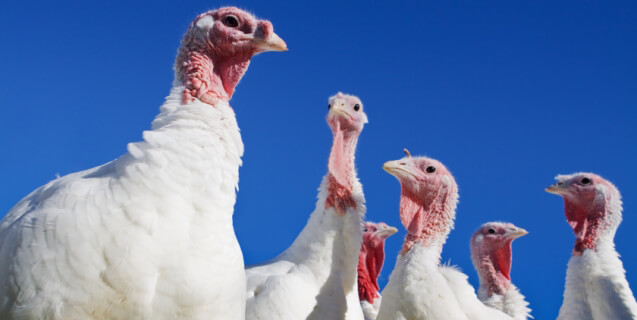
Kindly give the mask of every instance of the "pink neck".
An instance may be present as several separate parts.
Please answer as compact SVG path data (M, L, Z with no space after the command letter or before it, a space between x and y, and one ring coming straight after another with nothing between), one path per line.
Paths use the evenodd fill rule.
M603 219L606 214L607 207L603 205L594 205L589 208L582 207L565 197L565 214L569 223L573 229L576 236L576 240L573 251L573 255L581 255L585 249L596 249L596 243L599 237L600 230L603 225Z
M485 253L480 253L476 260L479 276L481 281L486 287L488 291L488 295L496 294L503 295L511 288L510 273L512 262L512 255L511 244L512 240L509 240L501 247L491 252Z
M359 299L362 301L367 301L372 304L377 297L379 297L379 286L377 281L383 266L385 254L384 251L384 241L380 240L375 242L372 247L368 248L368 246L363 243L359 257L358 272L358 281Z
M424 246L428 246L435 240L443 240L445 239L453 221L454 208L450 198L446 192L433 195L421 196L414 195L409 189L403 186L401 195L400 206L400 214L402 222L406 226L408 233L406 237L402 248L401 253L407 253L415 243L420 243Z
M333 206L339 215L344 215L348 207L356 209L356 205L352 198L353 188L356 177L354 165L354 154L360 132L345 132L336 127L334 134L333 143L330 154L328 164L328 194L325 205L326 209Z
M175 65L177 73L178 80L182 81L185 87L182 97L182 103L186 104L193 101L196 98L203 102L214 106L219 101L229 101L233 94L236 86L249 66L250 60L252 56L251 52L236 53L235 55L228 57L216 57L209 48L209 44L200 44L193 40L191 42L182 46L179 50Z

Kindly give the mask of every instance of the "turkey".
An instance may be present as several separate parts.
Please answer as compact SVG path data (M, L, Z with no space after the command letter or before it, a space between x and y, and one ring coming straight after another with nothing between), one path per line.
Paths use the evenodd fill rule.
M252 56L263 51L286 51L286 45L273 31L272 24L235 7L226 7L201 14L189 25L177 54L173 86L150 130L143 133L143 141L128 144L127 153L104 165L58 178L37 189L14 206L0 223L0 319L245 319L245 276L241 251L233 230L232 217L243 146L234 112L228 103Z
M516 286L512 284L510 274L512 262L512 241L519 237L526 235L527 231L510 223L494 222L489 222L484 224L473 234L470 244L472 261L479 277L480 285L478 292L478 297L485 305L502 311L517 320L524 320L531 317L527 302Z
M378 278L382 269L385 257L384 245L387 238L397 232L396 228L383 223L366 222L363 231L363 241L359 258L358 267L358 290L364 317L365 320L375 320L382 300L379 291Z
M625 276L625 271L614 246L614 236L622 218L622 203L619 191L612 183L595 174L589 173L576 173L569 175L560 175L556 177L557 183L545 188L547 192L559 195L564 198L566 220L573 230L576 238L574 248L568 265L563 303L560 309L558 319L563 320L577 319L588 320L637 319L637 304Z
M383 167L389 173L398 179L401 185L400 212L401 221L407 230L407 234L388 283L382 293L383 298L377 319L381 320L472 319L511 319L511 317L498 310L487 307L478 299L473 288L467 281L467 276L454 268L440 265L442 247L453 225L458 196L458 188L452 175L439 161L425 157L412 157L406 149L407 156L399 160L386 162Z
M357 288L357 268L362 239L362 221L366 210L362 186L358 180L354 164L354 155L359 135L367 119L361 101L355 96L339 93L329 99L327 122L333 133L333 143L328 162L328 171L321 182L316 206L306 225L289 248L272 260L247 268L247 296L246 319L287 319L291 320L308 319L363 319Z

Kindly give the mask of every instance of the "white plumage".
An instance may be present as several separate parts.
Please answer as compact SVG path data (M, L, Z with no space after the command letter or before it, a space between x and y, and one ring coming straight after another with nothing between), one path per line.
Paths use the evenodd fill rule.
M502 295L496 294L488 295L486 288L480 287L478 291L478 298L487 306L499 310L509 315L514 319L521 320L532 318L530 309L525 297L514 284L511 283L506 293Z
M41 187L19 202L3 220L0 226L0 275L0 310L0 318L51 319L77 319L100 318L123 319L170 319L179 318L208 319L210 314L225 315L224 319L241 319L244 289L243 259L232 225L232 214L243 146L233 111L226 103L219 103L215 107L196 101L186 106L180 105L182 86L175 86L153 124L153 130L144 132L144 141L129 144L128 153L105 165L59 178Z
M378 312L380 308L382 298L380 295L379 297L375 299L373 303L369 303L368 301L361 301L361 307L363 311L364 319L367 320L374 320L377 318Z
M623 319L637 319L637 304L625 276L625 270L614 248L614 244L609 243L599 247L597 251L585 249L581 256L572 256L568 264L563 302L557 320L600 320Z
M243 146L234 111L227 103L254 53L272 50L285 50L285 43L273 33L272 25L236 8L226 7L204 13L193 22L184 37L177 59L173 87L152 124L152 130L143 132L143 141L129 144L127 153L117 159L99 167L61 177L39 188L19 202L0 223L0 319L212 319L237 320L245 318L245 277L242 254L233 229L232 218ZM238 21L253 24L252 35L233 27Z
M376 320L403 320L470 319L512 319L508 315L484 305L478 298L473 287L469 284L467 276L453 267L439 265L440 251L434 247L426 247L416 244L407 253L399 255L394 269L386 286L382 292L383 300Z
M354 152L358 135L367 120L358 98L340 93L330 99L330 112L328 120L335 136L331 154L328 174L324 177L320 186L315 210L311 214L308 222L291 246L273 260L247 268L247 296L246 319L268 319L289 320L312 319L318 320L337 319L363 319L357 288L357 267L362 238L362 220L366 210L362 186L359 182L354 167ZM338 188L349 184L351 189L342 207L338 204L326 208L327 200L341 197L343 189L335 190L330 187L334 182ZM342 134L342 130L348 131L348 121L354 122L354 137L348 133ZM342 212L337 211L337 207L341 208Z

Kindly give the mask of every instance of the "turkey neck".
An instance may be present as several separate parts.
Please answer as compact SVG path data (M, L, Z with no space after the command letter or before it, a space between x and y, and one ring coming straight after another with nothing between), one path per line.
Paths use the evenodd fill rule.
M400 253L403 254L407 252L416 244L427 247L435 247L441 253L443 245L450 231L453 227L453 222L457 200L457 192L447 189L430 192L424 195L415 195L409 188L402 186L400 205L400 215L404 225L408 220L410 223L406 226L408 232ZM409 220L408 217L414 217Z
M359 133L351 133L335 130L333 143L329 159L328 172L324 177L321 184L315 210L311 215L306 225L290 248L283 253L284 258L289 259L298 264L306 264L319 282L334 281L334 284L346 288L346 293L350 290L355 290L359 255L362 239L362 218L365 212L364 199L361 185L358 181L354 167L354 153Z
M384 241L380 241L380 243L375 242L369 245L362 245L358 265L358 281L359 299L362 301L367 301L371 304L373 304L375 299L379 297L379 286L377 280L383 265L385 255L384 250Z
M348 207L356 208L356 204L351 197L353 191L356 175L354 165L354 154L360 132L354 131L347 131L336 128L334 133L333 142L328 163L328 195L325 206L327 208L334 207L338 215L343 215Z
M187 103L196 98L210 105L214 106L218 100L229 101L233 94L236 86L244 74L247 70L254 52L246 50L234 52L232 56L223 56L217 55L209 43L204 43L186 34L179 50L175 63L176 79L183 83L185 87L182 96L182 103Z
M511 288L510 275L512 260L512 253L511 246L512 240L508 240L503 246L492 252L478 252L472 259L478 272L480 282L480 286L486 288L487 292L490 297L493 294L504 295Z
M584 207L566 197L565 198L565 214L569 223L573 229L576 239L573 251L573 255L581 255L585 249L589 249L598 250L598 243L604 244L609 243L614 246L613 241L614 236L618 223L614 224L605 219L621 219L621 203L612 203L618 201L604 201L604 203L595 203L589 207Z

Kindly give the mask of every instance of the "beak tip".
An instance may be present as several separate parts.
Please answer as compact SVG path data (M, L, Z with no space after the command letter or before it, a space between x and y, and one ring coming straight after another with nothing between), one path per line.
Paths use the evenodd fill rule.
M549 193L558 195L562 195L563 192L560 191L563 190L559 188L554 186L550 186L544 189L544 191Z

